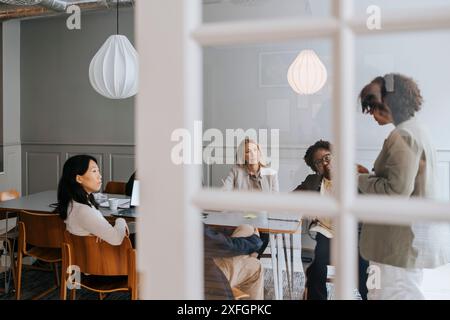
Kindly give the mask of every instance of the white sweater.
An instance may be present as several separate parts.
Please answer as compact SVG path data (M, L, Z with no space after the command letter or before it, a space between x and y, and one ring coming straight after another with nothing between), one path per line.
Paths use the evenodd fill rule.
M67 218L65 221L67 230L72 234L80 236L85 236L92 235L96 236L112 245L120 245L126 235L127 225L123 218L117 218L115 221L115 225L113 226L104 218L101 212L93 207L72 201L72 205L69 205Z

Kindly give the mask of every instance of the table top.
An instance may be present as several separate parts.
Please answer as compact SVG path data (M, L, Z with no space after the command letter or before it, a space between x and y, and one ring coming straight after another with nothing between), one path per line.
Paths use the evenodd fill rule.
M279 233L294 233L301 232L301 214L291 213L244 212L231 212L203 211L203 222L208 225L219 226L226 226L235 227L244 224L248 224L258 228L260 232Z
M50 205L55 205L57 202L57 194L56 190L49 190L47 191L41 192L2 202L0 202L0 212L17 211L23 210L41 213L52 213L56 207ZM99 209L105 217L120 216L120 208L118 212L114 212L107 208L103 207L99 207ZM112 197L117 198L124 199L130 197L123 195L107 194L108 198Z
M258 228L261 232L282 233L296 233L301 231L301 214L292 213L243 212L231 212L203 211L203 223L210 225L235 227L244 224L249 224ZM0 202L0 212L17 212L23 210L41 213L49 213L53 212L55 207L50 205L55 205L57 201L57 194L56 190L50 190L21 197L16 199ZM99 209L106 218L125 217L123 218L134 220L138 214L133 207L132 209L119 210L113 213L109 208L101 207ZM123 195L107 194L108 198L112 197L123 199L130 197Z

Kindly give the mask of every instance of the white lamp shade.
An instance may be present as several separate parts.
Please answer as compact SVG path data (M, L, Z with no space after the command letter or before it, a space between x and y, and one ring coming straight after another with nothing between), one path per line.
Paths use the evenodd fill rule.
M89 76L90 82L94 89L100 94L111 99L122 99L130 97L137 93L138 85L138 56L136 51L128 39L122 35L111 35L105 42L93 58L89 67Z
M288 82L294 91L301 95L314 94L322 88L326 82L327 78L327 72L325 67L317 55L313 50L303 50L296 58L289 68L287 75Z

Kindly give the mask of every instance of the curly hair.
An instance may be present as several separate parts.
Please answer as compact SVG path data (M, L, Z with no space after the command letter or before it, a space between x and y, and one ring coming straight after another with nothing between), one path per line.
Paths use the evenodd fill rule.
M324 149L330 151L331 151L331 146L330 142L324 140L320 140L315 143L315 144L310 146L307 150L305 154L304 159L307 165L315 172L317 172L317 168L314 164L314 156L315 152L319 149Z
M411 78L401 74L392 73L384 76L375 78L371 83L363 88L360 94L360 99L363 113L366 113L375 108L386 109L386 105L390 109L395 125L399 124L413 117L415 113L420 110L423 100L417 83ZM378 103L373 95L368 93L371 84L379 84L381 88L382 103ZM387 82L391 82L389 86Z

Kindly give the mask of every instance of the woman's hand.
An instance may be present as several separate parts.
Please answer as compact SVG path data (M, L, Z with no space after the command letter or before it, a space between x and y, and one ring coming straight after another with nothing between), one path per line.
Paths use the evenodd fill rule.
M357 172L361 174L368 174L369 172L369 170L365 167L359 164L357 164Z

